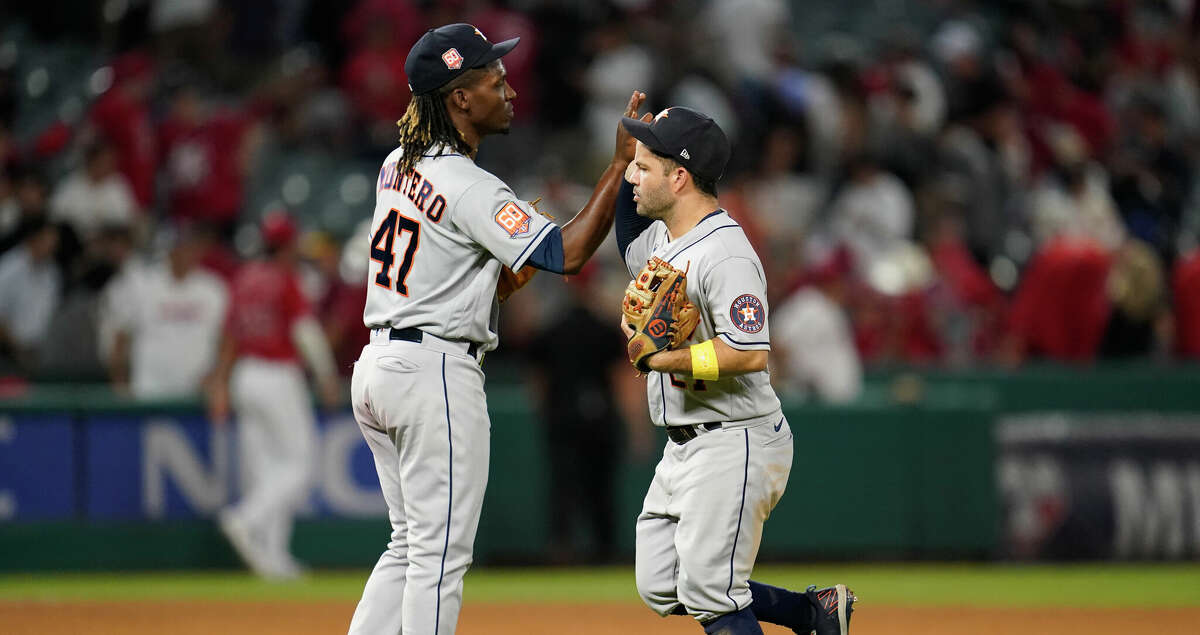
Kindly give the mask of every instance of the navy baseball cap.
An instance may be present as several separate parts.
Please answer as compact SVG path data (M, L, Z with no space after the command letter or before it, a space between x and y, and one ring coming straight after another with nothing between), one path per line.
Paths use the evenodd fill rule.
M713 119L695 110L684 107L671 107L661 112L649 123L637 119L625 117L621 122L631 135L656 153L671 157L695 175L715 183L723 174L730 157L730 145L724 133Z
M484 66L510 52L519 42L521 38L515 38L494 44L487 40L480 30L469 24L456 23L429 30L412 46L405 63L405 72L408 78L410 89L414 95L422 95L434 91L470 69Z

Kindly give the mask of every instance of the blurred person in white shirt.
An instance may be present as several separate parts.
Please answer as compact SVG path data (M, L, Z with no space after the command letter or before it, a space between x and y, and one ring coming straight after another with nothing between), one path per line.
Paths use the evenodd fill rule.
M137 205L131 189L123 175L117 169L117 158L114 148L105 142L99 141L85 149L85 165L65 178L54 191L49 204L52 220L70 225L82 243L86 244L93 239L100 227L119 226L129 227L134 224Z
M129 266L105 291L101 312L101 345L115 390L142 399L195 397L200 395L204 383L214 366L228 303L228 294L223 280L199 267L205 246L201 234L186 226L180 226L168 232L164 239L170 249L161 263Z
M792 18L789 3L779 0L725 0L712 3L703 18L703 26L713 37L713 51L722 51L720 55L714 55L709 59L722 73L727 84L734 87L744 80L761 85L770 82L778 69L779 51L791 45Z
M1116 251L1126 240L1126 230L1110 190L1108 177L1103 167L1089 157L1085 140L1072 126L1060 125L1051 128L1047 135L1054 162L1052 168L1038 183L1030 196L1030 214L1032 229L1037 245L1041 247L1056 239L1095 241L1109 251Z
M852 160L849 167L850 177L835 197L831 207L830 229L835 241L848 247L860 275L868 275L877 262L888 258L895 251L907 245L913 233L915 209L911 193L902 181L892 174L882 169L874 157L864 154Z
M775 308L772 319L773 343L772 379L779 391L792 395L813 395L827 403L844 403L854 401L862 391L862 367L850 322L841 303L845 289L845 279L852 274L849 255L845 250L838 250L823 263L808 271L806 282Z
M0 257L0 359L7 357L14 361L18 367L26 370L33 367L37 352L47 332L47 328L59 302L62 283L61 276L54 258L58 243L58 229L43 217L36 216L25 220L19 231L24 238L19 245Z
M607 160L606 148L610 148L612 132L611 113L623 109L631 87L653 85L655 76L654 59L650 50L634 39L631 26L619 15L613 15L591 34L590 43L595 55L582 76L583 88L587 95L584 115L593 160Z

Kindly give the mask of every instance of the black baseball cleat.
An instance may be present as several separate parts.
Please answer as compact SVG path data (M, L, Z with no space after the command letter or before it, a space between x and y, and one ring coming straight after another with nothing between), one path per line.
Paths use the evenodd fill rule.
M847 635L849 630L849 624L854 604L857 600L856 596L843 584L838 584L834 586L818 590L815 585L807 587L806 594L816 609L815 625L812 633L819 635Z

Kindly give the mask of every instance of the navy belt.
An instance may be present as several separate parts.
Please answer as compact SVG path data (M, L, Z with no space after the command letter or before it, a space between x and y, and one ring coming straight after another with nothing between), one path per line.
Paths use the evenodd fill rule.
M399 340L420 343L422 342L425 334L420 329L413 327L400 329L390 328L389 340ZM478 349L478 344L474 342L470 342L467 349L467 354L474 358Z
M698 430L702 427L707 430L713 430L721 428L723 424L718 422L685 426L666 426L666 432L671 441L681 446L699 435Z

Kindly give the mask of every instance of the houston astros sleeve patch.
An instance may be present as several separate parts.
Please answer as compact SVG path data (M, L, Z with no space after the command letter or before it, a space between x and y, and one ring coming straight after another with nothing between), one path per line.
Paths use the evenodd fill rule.
M747 333L756 333L762 330L765 323L765 309L761 301L754 294L742 294L731 303L730 312L730 319L734 326Z

